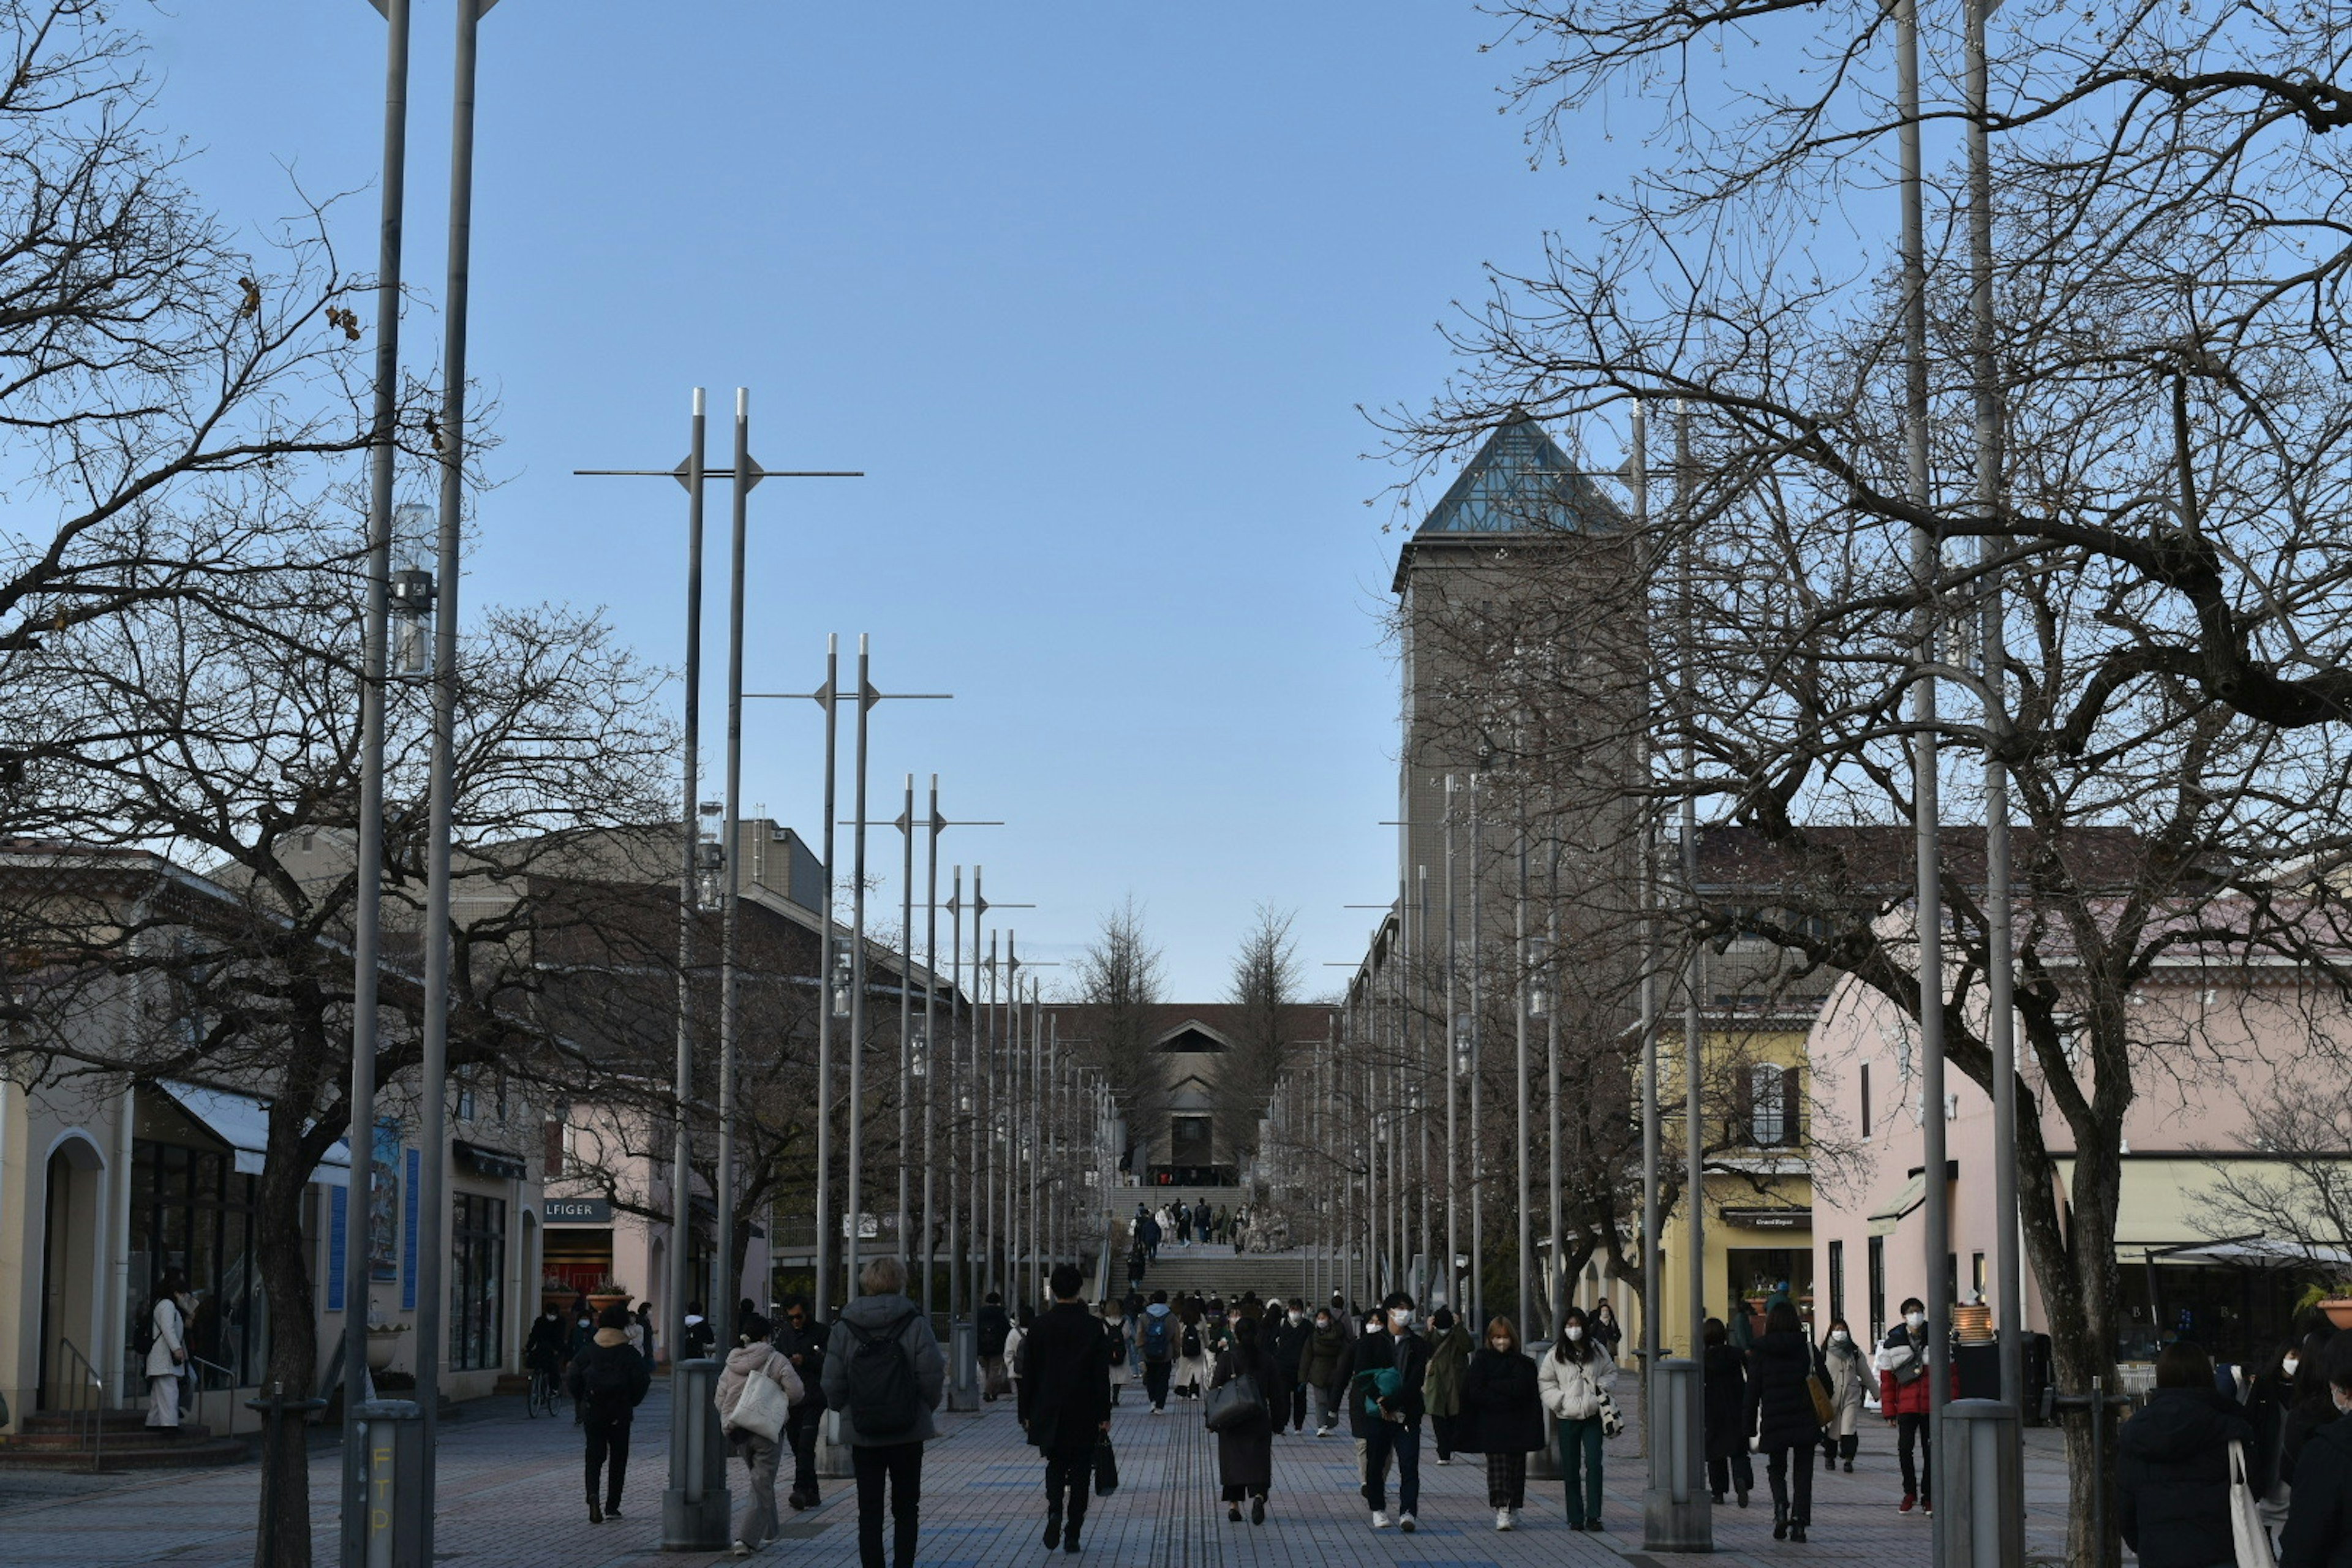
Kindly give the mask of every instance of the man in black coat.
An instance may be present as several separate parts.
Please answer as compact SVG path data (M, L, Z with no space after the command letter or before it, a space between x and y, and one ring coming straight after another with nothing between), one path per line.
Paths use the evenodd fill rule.
M2352 1568L2352 1421L2338 1419L2315 1428L2303 1448L2293 1480L2289 1516L2281 1542L2281 1568ZM2352 1334L2338 1333L2328 1342L2323 1362L2329 1402L2340 1410L2352 1400Z
M1285 1316L1271 1321L1270 1352L1281 1394L1277 1400L1275 1390L1267 1391L1273 1405L1273 1431L1282 1432L1286 1418L1290 1426L1302 1432L1306 1429L1307 1390L1300 1379L1301 1362L1314 1330L1301 1300L1292 1300Z
M805 1299L795 1293L785 1298L772 1343L792 1363L805 1389L804 1398L792 1405L783 1432L793 1461L793 1482L787 1500L796 1511L815 1507L821 1499L814 1451L825 1403L821 1382L829 1327L815 1321Z
M1078 1300L1082 1279L1076 1266L1065 1263L1055 1268L1050 1281L1054 1303L1029 1329L1020 1347L1021 1372L1015 1382L1018 1416L1032 1443L1045 1455L1048 1512L1043 1542L1049 1550L1059 1543L1068 1554L1079 1552L1079 1537L1087 1505L1092 1458L1098 1440L1108 1433L1110 1343L1102 1325Z
M983 1398L991 1402L997 1398L1007 1382L1008 1374L1003 1361L1004 1348L1010 1335L1011 1322L999 1292L989 1291L975 1319L976 1346L983 1374Z
M1421 1424L1425 1412L1423 1388L1430 1354L1427 1342L1412 1331L1412 1300L1400 1291L1386 1299L1383 1310L1349 1348L1341 1363L1341 1379L1352 1435L1365 1441L1363 1497L1371 1509L1371 1527L1381 1531L1391 1522L1386 1511L1386 1482L1391 1456L1394 1455L1399 1477L1399 1512L1395 1522L1404 1532L1415 1531ZM1394 1379L1381 1376L1391 1370Z

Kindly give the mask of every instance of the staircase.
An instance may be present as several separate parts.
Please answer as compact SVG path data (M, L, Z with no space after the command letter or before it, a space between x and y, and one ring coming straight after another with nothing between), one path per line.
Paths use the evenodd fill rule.
M38 1412L24 1415L15 1434L0 1435L0 1469L100 1470L106 1472L195 1468L243 1462L249 1455L245 1440L214 1435L203 1425L183 1423L176 1436L167 1436L145 1426L143 1409L110 1409L100 1411Z
M1277 1296L1286 1300L1307 1294L1301 1253L1296 1249L1284 1252L1236 1254L1230 1245L1202 1244L1181 1247L1162 1243L1158 1262L1150 1266L1142 1286L1145 1295L1165 1289L1171 1301L1192 1293L1231 1301L1253 1290L1261 1299Z

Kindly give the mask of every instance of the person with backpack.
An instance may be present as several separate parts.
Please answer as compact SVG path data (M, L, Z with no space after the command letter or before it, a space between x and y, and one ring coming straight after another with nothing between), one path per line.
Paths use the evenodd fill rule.
M1024 1433L1045 1458L1047 1513L1043 1540L1048 1551L1060 1544L1066 1553L1077 1553L1088 1500L1095 1449L1109 1430L1110 1337L1079 1300L1081 1276L1077 1267L1065 1262L1055 1267L1049 1282L1054 1304L1033 1323L1024 1339L1024 1365L1016 1384L1016 1410Z
M975 1319L976 1346L983 1374L983 1400L992 1402L1010 1387L1005 1361L1005 1350L1012 1325L999 1291L988 1291Z
M688 1302L683 1324L683 1359L705 1359L713 1356L715 1344L715 1330L705 1314L704 1304L698 1300Z
M1123 1304L1116 1298L1104 1302L1099 1326L1106 1342L1108 1360L1106 1376L1111 1405L1118 1405L1121 1390L1132 1381L1134 1358L1129 1342L1129 1327Z
M1195 1296L1187 1299L1179 1314L1177 1359L1172 1380L1180 1398L1198 1399L1211 1373L1209 1337L1202 1302Z
M938 1433L934 1415L944 1389L945 1359L926 1315L904 1296L906 1272L898 1258L882 1257L867 1262L858 1276L863 1294L845 1307L834 1326L825 1354L822 1383L827 1402L839 1415L841 1440L851 1447L859 1505L859 1550L862 1568L885 1568L882 1531L886 1496L893 1523L895 1568L915 1568L923 1444Z
M1340 1389L1342 1363L1351 1345L1332 1308L1318 1310L1300 1359L1300 1379L1313 1393L1315 1437L1329 1436L1344 1411Z
M189 1352L187 1342L188 1310L184 1304L190 1297L185 1274L176 1267L166 1270L158 1282L142 1322L134 1349L142 1352L150 1397L144 1426L170 1436L179 1436L182 1384Z
M1176 1329L1165 1289L1153 1292L1137 1331L1137 1346L1142 1363L1145 1390L1154 1415L1164 1415L1171 1385L1176 1350Z
M1425 1384L1425 1403L1436 1450L1436 1464L1450 1467L1454 1450L1463 1446L1456 1428L1461 1411L1460 1392L1462 1374L1475 1346L1465 1327L1457 1322L1449 1310L1441 1306L1431 1314L1431 1359Z
M634 1411L650 1390L650 1371L627 1337L627 1309L617 1302L604 1309L590 1343L572 1358L568 1387L586 1431L585 1478L589 1518L592 1524L620 1518ZM600 1472L604 1477L603 1504L599 1502Z
M803 1385L789 1359L770 1342L772 1325L756 1312L741 1320L740 1343L728 1356L712 1395L724 1433L745 1459L751 1472L746 1512L732 1542L731 1552L745 1557L778 1535L781 1527L774 1493L783 1423L779 1421L773 1435L751 1426L738 1426L736 1418L754 1381L772 1384L789 1406L803 1402Z
M1020 1308L1015 1323L1007 1335L1003 1355L1012 1392L1017 1405L1023 1371L1022 1350L1034 1320L1034 1310L1025 1304Z
M784 1436L793 1459L794 1476L787 1501L796 1512L814 1508L821 1500L814 1455L817 1436L826 1405L822 1387L826 1329L814 1319L806 1299L796 1293L786 1296L782 1304L782 1320L773 1334L775 1347L789 1361L804 1389L804 1396L793 1404Z
M1420 1438L1429 1354L1428 1343L1412 1331L1413 1300L1402 1292L1391 1293L1350 1349L1340 1368L1352 1432L1364 1444L1362 1497L1370 1506L1372 1530L1391 1527L1386 1507L1386 1484L1391 1458L1395 1459L1399 1479L1397 1526L1406 1534L1417 1531Z

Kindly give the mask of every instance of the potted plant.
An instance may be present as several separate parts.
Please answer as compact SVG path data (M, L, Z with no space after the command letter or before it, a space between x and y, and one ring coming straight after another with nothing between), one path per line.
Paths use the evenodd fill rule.
M591 1305L600 1315L605 1308L616 1304L626 1306L631 1299L628 1287L614 1279L607 1277L598 1280L587 1293Z
M2333 1282L2316 1283L2309 1287L2296 1304L2297 1314L2307 1309L2316 1309L2338 1330L2352 1330L2352 1280L2338 1280Z

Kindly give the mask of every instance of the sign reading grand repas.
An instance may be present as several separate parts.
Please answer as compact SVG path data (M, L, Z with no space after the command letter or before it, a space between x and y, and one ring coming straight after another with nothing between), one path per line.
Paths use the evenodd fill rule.
M565 1198L549 1197L541 1200L544 1223L606 1226L613 1223L612 1201L608 1198Z

